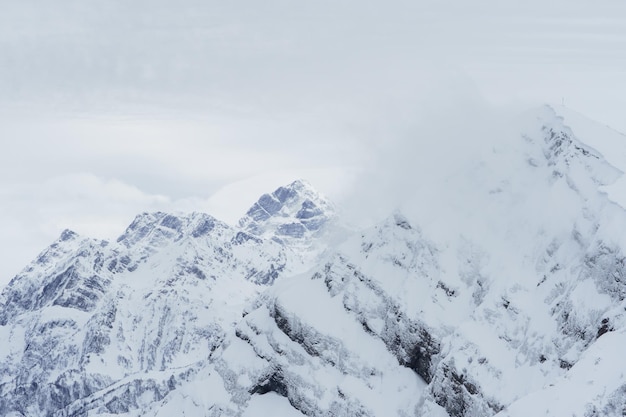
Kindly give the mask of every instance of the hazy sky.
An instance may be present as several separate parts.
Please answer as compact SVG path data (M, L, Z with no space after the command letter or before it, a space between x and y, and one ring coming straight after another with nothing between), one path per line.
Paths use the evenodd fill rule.
M360 170L381 164L370 165L381 148L392 146L394 138L411 136L425 115L483 105L519 109L547 102L564 104L619 130L626 132L626 4L623 0L583 1L384 1L320 1L94 0L5 0L0 2L0 214L5 221L1 241L0 284L7 281L65 228L106 239L120 234L136 213L149 210L203 210L233 222L260 193L302 176L326 193L339 197Z

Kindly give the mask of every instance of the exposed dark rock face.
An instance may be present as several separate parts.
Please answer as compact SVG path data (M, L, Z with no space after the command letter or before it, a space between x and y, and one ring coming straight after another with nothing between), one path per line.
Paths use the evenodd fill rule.
M583 273L587 274L593 278L599 290L607 294L617 302L625 301L626 295L626 256L624 256L621 249L616 247L612 247L602 242L598 242L586 256L584 263L586 269Z
M300 238L304 236L306 228L302 224L298 223L292 223L280 225L277 231L279 235L287 236L296 238Z
M209 217L201 221L192 232L192 235L194 238L198 238L202 236L205 236L212 231L216 227L216 223L214 219Z
M271 194L266 194L262 196L239 222L240 226L252 235L261 236L284 244L286 239L296 242L307 242L315 233L320 231L334 216L333 206L307 184L301 181L296 181L285 187L280 187Z
M283 397L288 397L289 388L287 386L281 373L277 371L271 375L265 380L258 384L253 387L250 391L251 394L257 394L261 395L266 394L270 392L274 392Z
M471 377L462 373L455 369L454 365L449 363L442 363L437 369L431 383L431 388L430 393L437 404L444 408L450 416L467 417L479 416L483 415L488 416L493 415L501 411L504 407L493 400L484 398L481 389Z
M24 344L0 362L0 395L0 416L15 412L30 416L75 416L106 412L114 414L126 413L160 401L187 377L175 377L180 369L209 356L220 344L226 331L225 325L234 321L239 314L237 310L220 308L220 300L229 288L238 288L238 293L231 303L240 304L260 291L260 285L270 285L289 269L289 263L298 259L278 244L230 227L203 213L183 217L160 213L145 213L137 217L115 244L82 238L68 230L2 292L0 308L0 331L16 334L12 342ZM166 372L167 383L147 376L136 376L146 372Z

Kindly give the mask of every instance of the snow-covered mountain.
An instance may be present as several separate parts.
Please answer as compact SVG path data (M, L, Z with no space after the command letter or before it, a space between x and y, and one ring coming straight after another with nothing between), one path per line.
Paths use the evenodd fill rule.
M623 416L626 409L626 362L620 357L626 338L626 211L601 191L621 177L621 171L607 162L601 153L583 142L550 107L528 111L514 125L513 132L455 162L455 170L432 181L435 194L422 193L419 183L403 192L414 197L380 223L360 231L342 228L334 206L301 180L262 196L235 227L204 214L178 215L159 213L139 215L115 243L87 239L67 231L6 287L0 299L0 353L0 414L10 416L304 416L521 416L536 415Z
M163 213L145 213L138 216L115 243L81 237L68 230L4 288L0 300L0 339L7 342L0 349L0 415L75 415L80 410L103 405L108 412L119 412L159 399L175 386L175 379L219 346L226 334L240 318L243 308L279 277L291 275L306 269L305 256L278 242L221 222L208 215L196 213L182 216ZM324 199L301 181L278 189L291 197L286 202L294 212L280 211L281 222L300 222L296 215L317 206L330 208ZM259 230L276 219L269 216L255 221ZM334 215L330 210L320 214L319 228ZM291 236L292 240L314 238L313 231L305 236ZM301 206L297 211L293 200L297 200ZM130 392L142 394L137 399Z

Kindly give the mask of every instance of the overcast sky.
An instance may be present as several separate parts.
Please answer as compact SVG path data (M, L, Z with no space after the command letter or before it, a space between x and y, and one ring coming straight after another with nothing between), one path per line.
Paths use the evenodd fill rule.
M99 238L115 238L138 212L153 210L203 210L232 222L263 192L302 176L325 193L340 199L358 173L372 164L381 148L393 145L394 138L411 136L423 115L480 105L519 109L545 103L561 103L626 133L626 1L514 1L322 1L92 0L4 0L0 4L0 214L6 223L0 238L0 284L6 282L66 227Z

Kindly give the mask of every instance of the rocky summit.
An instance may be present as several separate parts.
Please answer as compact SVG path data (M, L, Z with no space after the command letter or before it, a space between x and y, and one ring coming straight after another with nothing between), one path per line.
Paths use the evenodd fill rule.
M623 416L626 409L626 364L621 355L626 341L626 212L603 190L623 175L600 152L582 140L553 109L546 107L526 112L507 134L486 142L430 178L416 178L403 191L409 198L380 222L364 228L346 228L334 205L302 180L261 196L234 227L205 214L145 213L137 216L115 243L87 238L67 230L9 283L0 296L0 416L134 416L411 416L422 417Z

